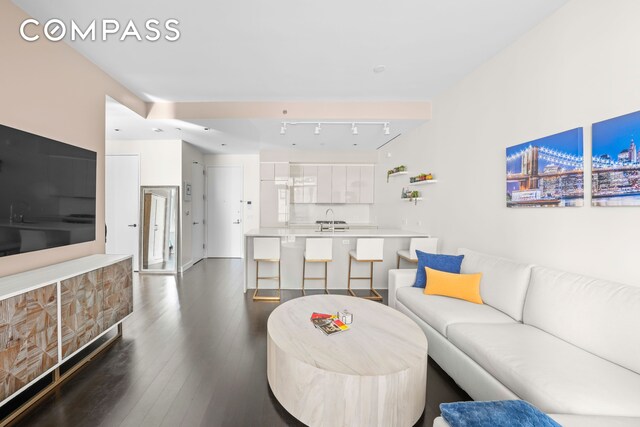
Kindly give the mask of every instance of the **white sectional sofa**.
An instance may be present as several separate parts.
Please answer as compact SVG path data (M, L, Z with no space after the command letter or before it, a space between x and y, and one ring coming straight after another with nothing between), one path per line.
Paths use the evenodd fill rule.
M526 264L462 249L459 254L464 254L461 273L482 272L481 295L485 304L481 305L447 297L424 295L422 289L413 287L416 270L390 270L389 275L389 305L406 314L420 325L428 338L430 356L475 400L524 399L549 414L632 417L629 425L640 425L640 397L640 287L619 284Z

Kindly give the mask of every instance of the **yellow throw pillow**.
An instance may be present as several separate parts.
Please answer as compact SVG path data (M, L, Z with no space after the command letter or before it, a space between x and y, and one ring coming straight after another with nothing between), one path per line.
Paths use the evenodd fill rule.
M468 274L459 274L444 272L425 267L427 279L426 286L424 290L424 294L431 295L439 295L461 299L478 304L483 304L480 292L480 285L482 273Z

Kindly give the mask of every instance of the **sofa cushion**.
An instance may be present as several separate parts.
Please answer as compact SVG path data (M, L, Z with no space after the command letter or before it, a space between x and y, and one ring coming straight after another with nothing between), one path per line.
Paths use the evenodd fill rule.
M462 300L442 296L430 295L424 295L422 289L411 287L404 287L397 290L396 295L397 300L441 334L447 337L447 329L449 325L457 323L515 323L513 319L501 312L487 305L481 305Z
M530 277L531 265L518 263L507 259L479 253L464 248L457 251L464 256L460 272L466 274L482 272L481 291L482 300L487 304L507 314L517 321L521 321L524 301Z
M603 358L640 373L640 287L619 284L541 267L534 267L524 309L524 323L534 326Z
M425 288L427 279L425 269L427 267L437 270L446 272L459 274L463 257L460 255L454 256L456 255L435 254L423 252L419 250L416 250L416 254L418 259L418 266L416 272L416 279L413 287Z
M640 416L640 375L581 349L534 327L518 323L504 324L460 324L450 325L447 330L449 340L493 376L522 399L526 400L548 413L631 416Z

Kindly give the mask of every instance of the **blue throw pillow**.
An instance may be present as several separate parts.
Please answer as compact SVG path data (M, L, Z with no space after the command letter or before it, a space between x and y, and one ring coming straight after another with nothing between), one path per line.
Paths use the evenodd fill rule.
M418 267L416 275L416 279L413 287L425 288L426 284L426 274L425 267L445 272L460 274L461 265L464 255L452 256L454 255L432 254L416 250L416 254L418 259Z

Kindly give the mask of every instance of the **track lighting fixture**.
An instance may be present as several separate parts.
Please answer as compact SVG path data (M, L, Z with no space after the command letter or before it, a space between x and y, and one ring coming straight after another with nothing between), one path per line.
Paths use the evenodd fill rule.
M323 126L346 125L350 125L352 134L357 136L359 133L358 126L364 126L373 125L382 126L384 135L390 135L390 122L341 122L330 122L281 122L280 134L285 136L288 126L307 125L314 125L314 135L320 135Z

